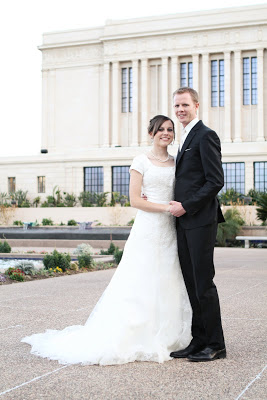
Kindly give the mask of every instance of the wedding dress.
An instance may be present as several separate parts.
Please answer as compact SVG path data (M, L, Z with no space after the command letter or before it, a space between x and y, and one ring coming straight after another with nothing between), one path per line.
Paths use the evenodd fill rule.
M21 341L32 345L32 353L42 357L57 360L62 364L96 364L105 365L122 364L135 361L146 361L163 362L171 359L169 355L171 351L183 349L191 342L191 309L178 259L174 217L168 213L154 213L138 210L134 224L124 250L122 259L112 279L88 319L84 326L70 326L61 331L55 330L48 330L44 333L27 336ZM150 202L166 204L173 199L173 194L175 167L157 167L143 154L134 158L131 168L136 170L143 175L143 191Z

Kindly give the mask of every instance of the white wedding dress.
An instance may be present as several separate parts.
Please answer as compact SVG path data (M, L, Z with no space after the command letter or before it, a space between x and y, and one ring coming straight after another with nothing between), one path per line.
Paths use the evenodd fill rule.
M135 361L146 361L163 362L171 359L169 355L171 351L182 349L188 345L191 339L191 308L178 261L176 235L174 219L169 213L152 213L139 210L124 250L122 259L111 281L84 326L71 326L60 331L52 330L26 337L21 341L31 345L33 354L55 360L62 364L96 364L105 365L122 364ZM160 167L153 165L146 155L142 154L134 159L131 168L140 172L143 176L143 191L151 202L166 204L173 199L173 194L175 167Z

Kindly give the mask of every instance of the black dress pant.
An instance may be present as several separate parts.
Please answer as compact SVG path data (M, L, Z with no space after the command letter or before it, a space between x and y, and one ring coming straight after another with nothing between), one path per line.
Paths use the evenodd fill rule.
M192 324L192 334L193 338L191 343L195 344L208 346L215 349L224 348L224 339L221 321L219 300L217 290L213 280L215 273L213 259L217 228L217 222L213 224L190 229L183 229L177 220L177 230L178 250L181 267L185 283L188 293L193 313Z

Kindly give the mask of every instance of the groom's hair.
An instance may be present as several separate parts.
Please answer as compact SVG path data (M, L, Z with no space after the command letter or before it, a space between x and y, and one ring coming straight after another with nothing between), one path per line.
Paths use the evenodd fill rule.
M152 137L154 137L159 130L159 129L164 122L169 121L171 122L173 127L174 137L175 139L175 128L174 123L169 117L162 115L156 115L156 116L152 118L149 122L148 131L149 134L152 133Z
M176 94L180 94L189 93L194 103L199 103L199 99L198 92L192 88L190 87L182 87L178 89L173 93L173 98Z

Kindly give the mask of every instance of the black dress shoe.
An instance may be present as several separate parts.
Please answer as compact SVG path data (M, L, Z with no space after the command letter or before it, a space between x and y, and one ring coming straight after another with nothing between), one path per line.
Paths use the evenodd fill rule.
M177 358L186 358L190 355L200 351L203 349L203 346L191 344L190 345L186 347L186 348L182 350L176 351L170 353L170 357Z
M222 358L226 358L226 350L225 348L219 349L213 349L209 347L205 347L203 350L193 354L188 355L188 360L196 362L209 361L211 361Z

